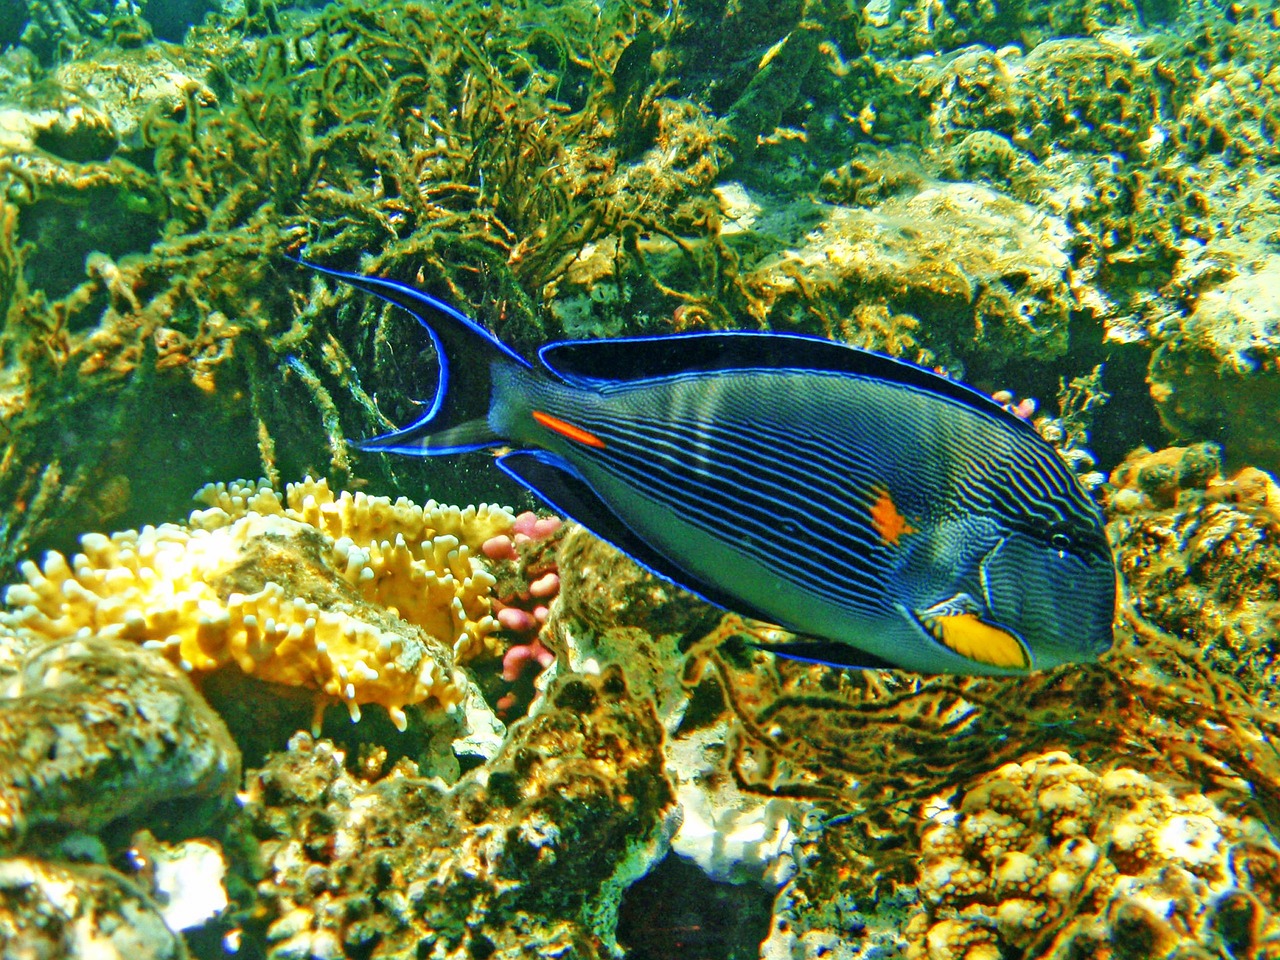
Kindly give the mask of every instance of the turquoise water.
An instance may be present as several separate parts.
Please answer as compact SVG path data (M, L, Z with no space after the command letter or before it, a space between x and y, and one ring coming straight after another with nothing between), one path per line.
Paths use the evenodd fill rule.
M0 583L10 584L0 622L0 956L842 958L1264 958L1280 953L1280 768L1275 683L1280 564L1280 333L1280 16L1268 3L1160 2L454 3L307 5L30 0L0 9ZM734 619L635 565L501 473L488 451L412 460L352 446L422 416L440 375L431 340L413 318L295 265L294 257L416 286L458 307L525 357L553 340L748 330L816 335L920 364L992 396L1055 447L1102 510L1120 578L1114 647L1098 661L996 679L833 669L769 655L782 631ZM769 545L782 566L800 550L781 527ZM452 511L426 502L511 508Z

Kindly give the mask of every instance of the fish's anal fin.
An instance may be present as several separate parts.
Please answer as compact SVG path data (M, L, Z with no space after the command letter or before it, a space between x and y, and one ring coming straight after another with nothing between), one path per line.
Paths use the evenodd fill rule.
M901 669L898 665L863 651L851 645L828 640L799 638L794 640L778 643L750 642L751 646L778 656L799 661L834 667L857 669Z
M966 594L960 594L925 610L915 612L914 619L934 640L954 653L976 663L1011 671L1030 670L1033 662L1026 644L1011 631L982 619L977 612L977 604Z
M591 487L570 465L555 453L541 450L518 450L500 456L495 462L503 471L531 490L559 513L579 523L599 538L611 544L648 571L716 605L765 622L771 619L752 606L726 594L716 584L705 581L680 567L641 538L605 504Z
M604 448L605 444L603 440L584 429L540 410L533 410L530 415L540 425L570 440L583 445L595 448Z
M872 528L883 544L897 547L902 537L912 535L920 532L900 512L888 489L880 486L875 492L876 497L869 510Z

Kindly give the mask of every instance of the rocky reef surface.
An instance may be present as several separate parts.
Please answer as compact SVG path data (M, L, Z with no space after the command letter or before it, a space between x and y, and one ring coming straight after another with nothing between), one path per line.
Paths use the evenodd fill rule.
M1268 957L1280 944L1280 850L1273 834L1280 795L1274 613L1278 487L1257 470L1224 480L1215 447L1138 451L1106 483L1112 534L1129 589L1117 649L1099 662L1008 681L843 672L776 659L753 644L767 636L655 578L575 525L538 540L523 534L471 554L449 533L455 565L466 558L474 603L515 607L553 555L560 587L535 638L488 615L479 647L457 625L387 601L416 578L410 563L337 563L334 534L376 529L369 556L389 548L388 532L436 516L474 538L511 522L510 514L327 495L329 532L311 480L278 495L263 484L239 484L201 494L259 522L302 505L312 530L266 533L270 552L240 540L185 552L214 557L306 622L320 582L353 644L324 658L288 618L254 617L226 611L252 606L209 566L199 579L160 549L139 549L124 569L93 534L70 561L54 554L9 591L1 619L0 931L17 950L58 956L493 957L723 956L944 958L1201 956L1225 943L1231 957ZM150 542L203 541L227 532L228 510L205 507ZM700 941L704 905L743 918L730 935ZM387 699L385 679L409 668L429 682ZM194 662L185 635L239 653ZM693 900L681 914L636 907L645 898ZM366 587L366 597L332 595L344 574ZM510 696L529 667L536 676L531 698ZM116 545L145 544L146 531L113 535ZM380 624L373 648L358 646L369 622ZM537 642L551 657L510 656ZM663 867L674 860L693 865L693 877ZM211 583L223 606L199 599ZM413 630L424 645L408 663Z
M0 617L0 956L25 957L499 958L553 957L994 960L1280 957L1280 704L1276 700L1280 578L1280 298L1280 17L1269 3L1135 0L619 4L341 3L321 7L32 0L0 23L0 562L11 572ZM813 332L962 375L1037 423L1103 502L1124 585L1116 649L1099 661L1011 681L840 671L778 660L757 645L771 636L663 583L571 523L474 502L516 500L476 458L418 463L356 452L347 441L412 419L435 382L433 351L409 318L301 272L286 254L411 281L455 302L524 351L553 338L728 328Z

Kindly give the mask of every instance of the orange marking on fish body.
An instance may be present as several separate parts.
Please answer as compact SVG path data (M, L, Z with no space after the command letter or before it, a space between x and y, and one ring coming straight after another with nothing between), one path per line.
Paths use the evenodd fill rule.
M888 545L897 546L901 537L919 532L898 510L888 490L882 489L870 509L872 527L881 540Z
M538 410L533 410L532 417L541 425L573 441L597 448L605 448L605 443L600 438L581 428Z

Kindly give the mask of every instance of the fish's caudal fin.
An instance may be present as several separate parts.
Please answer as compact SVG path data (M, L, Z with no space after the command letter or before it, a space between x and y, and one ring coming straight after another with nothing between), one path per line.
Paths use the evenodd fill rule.
M492 395L492 371L497 364L530 368L530 364L470 318L448 304L407 285L395 281L343 272L298 259L294 260L301 265L336 278L412 313L427 331L438 356L439 378L432 401L424 414L405 428L355 444L357 448L419 456L431 456L476 450L501 444L505 439L494 432L487 421Z

